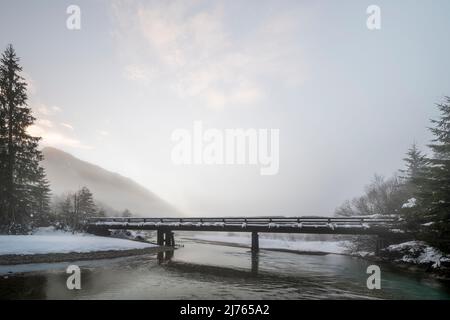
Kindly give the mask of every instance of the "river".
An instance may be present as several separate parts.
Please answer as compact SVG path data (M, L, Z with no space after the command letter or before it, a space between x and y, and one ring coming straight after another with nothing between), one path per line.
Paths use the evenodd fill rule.
M252 255L248 248L244 248L202 243L186 239L181 239L183 247L176 249L173 256L159 257L148 255L103 260L48 264L13 266L0 266L0 299L450 299L450 284L436 280L422 274L398 270L389 266L381 265L381 289L369 290L366 285L368 261L343 255L330 254L326 255L310 255L261 250L258 255ZM64 272L69 264L79 265L81 269L81 290L67 290L66 280L69 275Z

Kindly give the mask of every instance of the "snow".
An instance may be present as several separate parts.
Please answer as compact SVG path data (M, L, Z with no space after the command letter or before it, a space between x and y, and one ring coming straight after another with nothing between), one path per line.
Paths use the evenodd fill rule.
M92 252L97 251L120 250L142 249L156 246L152 244L128 240L90 235L81 233L75 234L62 231L56 231L51 228L42 228L31 235L0 235L0 255L9 255L18 254L22 255L29 254L68 253L73 252Z
M391 219L395 220L399 218L398 215L399 214L371 214L373 215L368 215L352 216L348 218L363 219ZM338 217L344 219L347 217Z
M416 206L416 201L418 201L414 198L411 198L407 200L407 202L402 205L402 208L412 208Z
M321 223L313 222L289 223L277 223L271 222L266 224L264 223L249 223L245 222L241 223L235 223L229 222L225 223L221 222L212 223L206 222L199 222L195 223L191 222L129 222L107 221L94 222L94 225L101 226L107 226L138 227L146 227L144 226L153 227L190 227L194 226L199 227L215 226L219 227L230 226L239 226L244 229L250 227L262 227L266 226L270 228L288 227L293 228L328 228L334 230L339 228L350 229L348 228L361 229L369 229L370 225L367 223L349 223L337 222L329 223L325 222Z
M348 252L348 241L310 241L298 240L270 239L259 237L259 247L262 249L285 249L308 252L318 252L342 254ZM239 236L216 235L200 234L194 236L195 239L209 241L222 242L234 244L246 245L250 246L251 241L249 237Z
M368 251L359 251L354 253L354 256L362 257L362 258L374 256L374 252Z
M399 252L403 254L403 256L397 260L408 263L419 264L431 264L433 268L437 268L441 266L441 262L447 261L446 262L450 261L450 258L444 255L442 252L435 248L428 245L424 242L420 241L411 241L389 246L386 250L390 252Z
M396 233L405 233L405 231L401 229L390 229L391 232Z

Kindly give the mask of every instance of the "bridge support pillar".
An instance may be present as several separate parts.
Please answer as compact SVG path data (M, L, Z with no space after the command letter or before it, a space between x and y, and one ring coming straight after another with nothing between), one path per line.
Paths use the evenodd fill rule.
M157 232L157 244L160 246L168 246L175 247L174 234L172 231L168 230L162 230L158 229Z
M383 250L386 246L386 242L385 239L381 238L382 237L377 237L376 242L375 254L378 256L379 255L380 255L382 248Z
M252 241L251 246L251 251L254 252L258 252L259 250L259 236L257 232L252 232L252 236L251 237Z
M157 232L157 245L162 246L164 245L164 232L162 230L158 229Z
M174 232L171 232L171 246L174 247L175 247L175 245Z
M174 247L175 245L174 236L174 232L170 231L166 231L164 237L165 238L164 245L167 246Z

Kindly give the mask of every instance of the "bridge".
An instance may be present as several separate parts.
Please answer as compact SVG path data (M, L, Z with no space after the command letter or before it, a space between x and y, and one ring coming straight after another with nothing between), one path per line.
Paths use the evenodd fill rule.
M112 217L90 218L87 222L87 228L88 232L99 235L109 235L111 230L157 230L157 245L175 247L174 231L203 231L226 232L250 232L252 241L251 247L252 252L257 252L259 248L259 233L265 232L270 233L289 233L345 235L371 235L376 236L376 251L383 247L386 239L405 238L405 234L399 231L400 221L395 218L351 217L312 217L213 217L207 218L203 217L193 218L132 218Z

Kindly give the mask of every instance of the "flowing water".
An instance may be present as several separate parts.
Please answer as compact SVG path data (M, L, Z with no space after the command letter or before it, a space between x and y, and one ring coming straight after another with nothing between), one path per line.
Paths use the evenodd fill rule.
M174 251L173 256L169 253L164 256L146 255L115 259L64 263L15 266L0 266L0 299L450 299L450 285L420 274L397 270L381 264L381 290L368 290L366 284L368 275L365 271L371 263L364 260L342 255L310 255L261 250L258 255L254 255L246 248L200 243L185 239L182 247ZM66 286L67 275L65 271L70 264L78 264L81 269L81 290L68 290Z

